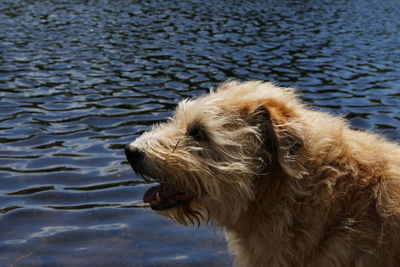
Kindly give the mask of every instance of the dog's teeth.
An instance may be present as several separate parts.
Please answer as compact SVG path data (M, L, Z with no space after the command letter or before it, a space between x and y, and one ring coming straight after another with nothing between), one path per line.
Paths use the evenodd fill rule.
M159 192L157 192L156 195L156 200L159 202L161 199Z

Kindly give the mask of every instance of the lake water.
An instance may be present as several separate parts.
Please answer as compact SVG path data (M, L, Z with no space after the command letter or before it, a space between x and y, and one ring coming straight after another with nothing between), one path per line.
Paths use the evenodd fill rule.
M0 266L230 266L232 261L228 253L222 233L207 227L183 227L155 215L141 200L143 192L150 186L136 177L125 160L123 147L151 125L169 116L176 103L182 99L202 94L226 79L250 80L255 79L269 80L283 86L296 87L301 91L305 102L323 110L349 118L353 127L381 133L389 139L399 142L400 135L400 2L396 0L376 1L372 0L230 1L176 1L146 0L123 1L3 0L0 6Z

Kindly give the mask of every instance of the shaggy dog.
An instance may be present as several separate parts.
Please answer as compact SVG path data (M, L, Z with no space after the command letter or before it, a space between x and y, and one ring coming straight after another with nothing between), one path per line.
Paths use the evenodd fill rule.
M226 229L229 248L235 255L235 266L400 266L400 147L376 135L351 129L343 119L313 110L300 103L295 91L289 88L280 88L270 83L256 82L239 83L231 81L221 85L216 91L196 99L182 101L172 118L146 132L125 148L127 159L138 175L159 183L144 194L144 201L160 214L184 224L207 222Z

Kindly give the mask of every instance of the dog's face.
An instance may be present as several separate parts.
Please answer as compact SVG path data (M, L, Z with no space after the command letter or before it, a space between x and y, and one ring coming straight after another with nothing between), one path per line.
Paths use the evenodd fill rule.
M256 96L257 87L261 83L245 84L229 83L222 86L218 91L194 100L180 102L174 115L168 122L155 126L126 147L125 150L128 161L137 174L145 178L160 184L152 187L144 194L143 200L151 205L152 209L183 224L212 220L220 224L224 221L236 221L255 199L261 177L265 178L279 161L279 136L276 132L276 121L288 116L287 111L276 111L277 103L269 101L272 107L267 107L265 96Z

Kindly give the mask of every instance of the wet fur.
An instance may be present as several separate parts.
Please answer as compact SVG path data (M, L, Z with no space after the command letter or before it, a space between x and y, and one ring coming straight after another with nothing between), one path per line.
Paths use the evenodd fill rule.
M143 168L147 173L170 186L196 194L195 198L182 206L158 213L184 224L208 222L226 229L229 248L235 256L235 265L243 266L400 266L400 147L374 134L350 129L347 123L341 118L313 110L300 103L295 91L289 88L280 88L270 83L256 82L228 82L221 85L216 91L202 97L180 103L174 116L167 123L155 126L131 144L145 152L146 158ZM189 133L194 124L200 124L207 137L207 141L195 141Z

